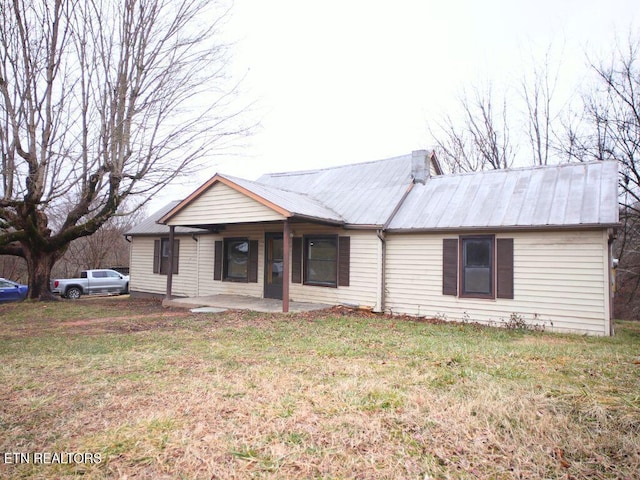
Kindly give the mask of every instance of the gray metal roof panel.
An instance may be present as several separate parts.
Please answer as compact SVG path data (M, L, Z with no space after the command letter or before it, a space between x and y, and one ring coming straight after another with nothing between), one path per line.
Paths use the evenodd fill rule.
M428 179L424 186L417 183L389 225L390 230L486 228L531 227L561 227L587 225L614 225L618 223L617 183L618 174L616 161L576 163L531 168L488 171L476 173L438 176Z
M315 199L308 196L302 193L290 191L283 188L278 187L227 175L219 175L242 187L292 213L307 217L342 223L345 221L341 216Z
M430 177L425 184L416 183L388 226L392 230L432 230L443 229L533 227L596 225L618 224L617 184L617 162L591 162L519 169L499 170ZM377 161L316 170L263 175L258 181L220 175L295 215L350 225L384 225L411 184L411 155ZM127 235L167 234L169 227L155 223L179 203L172 202L129 231ZM197 233L200 229L177 227L176 233Z
M314 170L270 174L264 175L258 179L257 183L273 186L290 191L305 194L339 215L347 224L383 225L388 219L411 182L411 154L382 160Z
M172 209L180 203L180 201L172 201L129 230L124 235L130 236L143 235L168 235L169 231L169 225L159 224L156 222ZM176 227L175 232L177 234L182 234L203 233L202 229L183 227Z

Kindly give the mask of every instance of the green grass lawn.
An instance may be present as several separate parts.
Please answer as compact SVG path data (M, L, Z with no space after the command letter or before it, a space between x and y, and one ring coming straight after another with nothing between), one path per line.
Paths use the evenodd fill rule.
M302 478L336 479L537 478L637 478L640 467L640 323L617 322L615 338L599 338L495 329L467 324L441 324L337 311L292 315L239 312L200 314L162 309L157 302L112 298L50 303L25 303L0 306L0 478L151 478L155 479ZM33 457L45 453L82 453L72 461L64 457ZM13 453L30 453L28 464Z

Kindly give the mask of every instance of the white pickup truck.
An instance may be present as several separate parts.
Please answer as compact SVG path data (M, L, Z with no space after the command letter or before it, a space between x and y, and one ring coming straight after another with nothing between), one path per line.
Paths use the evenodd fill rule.
M82 295L103 294L126 294L129 290L129 276L123 275L114 270L106 269L99 269L95 270L87 270L81 272L80 278L66 279L56 279L51 281L51 292L69 299L79 299Z

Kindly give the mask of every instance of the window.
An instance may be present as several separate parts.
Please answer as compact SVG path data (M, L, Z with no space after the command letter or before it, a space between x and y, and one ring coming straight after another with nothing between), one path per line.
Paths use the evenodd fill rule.
M443 238L443 259L442 294L447 295L475 298L499 298L514 299L514 238L496 238L492 235L483 236L462 236L458 238Z
M213 280L258 283L258 241L245 238L227 238L223 240L216 240L214 243L214 265Z
M304 257L305 261L305 284L337 287L337 243L338 238L335 236L325 236L323 237L315 236L313 237L305 237L305 253Z
M224 279L234 281L248 281L248 276L249 246L249 241L246 239L225 239L224 244Z
M493 297L493 248L494 240L492 236L486 236L484 237L462 237L461 248L462 246L462 262L461 266L462 276L462 281L461 296Z
M311 285L347 287L350 285L350 236L326 236L293 237L291 247L291 282Z
M163 238L154 241L154 259L153 272L164 275L168 274L169 266L169 238ZM179 240L174 240L173 253L173 274L178 274L179 260Z

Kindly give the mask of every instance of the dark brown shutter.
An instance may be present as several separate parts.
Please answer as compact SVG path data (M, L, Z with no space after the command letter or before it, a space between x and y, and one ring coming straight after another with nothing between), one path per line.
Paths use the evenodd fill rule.
M512 238L499 238L497 241L497 298L501 298L514 299L514 242Z
M153 266L153 273L159 273L160 271L161 255L161 240L154 240Z
M258 283L258 240L250 240L249 243L249 254L248 277L248 282L253 283Z
M223 252L223 241L214 241L214 280L221 280L222 278Z
M458 277L458 239L443 239L443 295L457 295Z
M172 274L175 274L174 275L179 273L179 245L180 241L178 240L174 240L173 253L173 257Z
M338 237L338 286L349 286L350 278L350 237Z
M291 269L291 283L302 283L302 237L292 237L292 246Z

